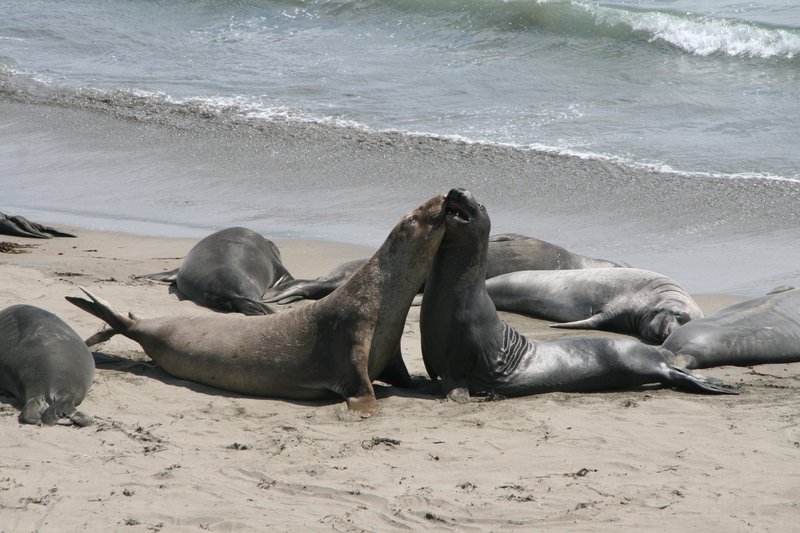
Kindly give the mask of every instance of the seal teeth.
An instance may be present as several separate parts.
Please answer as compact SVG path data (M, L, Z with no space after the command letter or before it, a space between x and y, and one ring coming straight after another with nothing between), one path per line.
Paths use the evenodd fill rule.
M448 205L447 214L454 217L464 221L469 221L469 217L460 207L452 205Z

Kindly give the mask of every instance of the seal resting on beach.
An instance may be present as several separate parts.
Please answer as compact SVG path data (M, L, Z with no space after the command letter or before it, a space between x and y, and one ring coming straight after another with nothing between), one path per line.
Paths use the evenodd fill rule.
M0 389L8 392L22 404L20 419L22 423L53 425L64 416L77 425L84 426L91 424L93 418L75 409L83 400L92 383L95 369L92 355L85 343L72 328L57 316L33 305L12 305L0 312Z
M24 237L48 239L54 236L59 237L70 237L75 238L76 236L72 234L60 231L54 228L30 221L21 216L8 216L0 211L0 234Z
M688 368L703 368L727 365L747 366L762 364L800 362L800 290L788 288L732 305L704 318L693 321L675 330L664 342L662 347L675 354L674 364Z
M503 274L523 270L545 270L599 268L612 268L623 266L607 260L593 258L571 252L560 246L528 236L512 233L493 235L489 239L486 277L490 278ZM326 276L315 279L297 279L278 284L266 294L264 301L286 303L302 299L318 299L327 295L348 279L366 260L357 259L339 265ZM419 292L423 292L423 286Z
M350 409L368 417L379 408L371 382L397 363L399 345L411 301L426 276L444 233L445 198L441 195L431 199L406 216L396 225L378 251L343 285L326 298L302 307L273 315L257 316L226 315L165 317L148 319L116 312L106 302L84 290L91 300L67 296L70 302L107 322L112 328L139 343L147 354L171 375L242 394L303 400L316 400L342 396Z
M638 335L644 339L659 344L681 325L703 316L702 311L691 296L673 280L659 273L635 268L593 268L576 270L537 270L514 272L487 279L486 288L497 310L521 313L541 319L564 322L551 327L578 329L600 329Z
M274 313L272 309L261 301L264 291L272 286L294 279L282 263L280 252L275 244L252 230L241 227L231 227L216 232L200 240L189 252L179 268L168 272L138 276L142 278L173 282L179 294L199 305L223 312L238 312L248 315L260 315Z
M556 391L592 391L658 383L691 391L717 393L737 393L738 389L715 383L711 379L675 367L669 363L661 349L635 340L604 337L584 337L544 342L529 340L500 319L486 290L486 267L490 221L485 209L468 191L453 189L447 196L446 232L427 279L420 316L422 352L427 371L434 380L441 376L443 391L449 399L461 402L469 400L470 394L486 394L492 392L508 396L517 396Z

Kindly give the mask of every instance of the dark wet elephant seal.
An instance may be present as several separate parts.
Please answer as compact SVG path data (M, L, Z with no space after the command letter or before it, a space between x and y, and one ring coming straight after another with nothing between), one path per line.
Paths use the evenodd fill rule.
M518 234L508 233L495 235L489 238L487 265L487 278L522 270L545 270L599 268L615 268L623 265L606 260L593 258L571 252L560 246L538 239ZM275 286L266 296L264 301L286 303L302 299L318 299L324 297L345 281L366 260L357 259L338 266L326 276L312 280L306 279L292 280Z
M254 231L241 227L231 227L216 232L200 240L189 252L179 268L169 272L139 276L143 278L174 282L177 291L186 298L202 306L225 312L238 312L248 315L270 314L275 311L261 301L264 291L272 286L294 279L282 263L280 252L275 244Z
M0 388L15 397L23 405L19 420L24 423L54 425L61 417L67 417L75 424L85 426L91 424L92 418L76 410L76 406L82 402L92 383L95 369L92 355L85 343L72 328L57 316L43 309L29 305L14 305L0 311Z
M114 330L138 342L149 356L171 375L242 394L304 400L344 397L349 408L369 417L379 408L371 383L397 362L398 350L411 300L426 276L443 236L444 196L436 196L403 218L368 262L343 285L326 298L289 311L266 316L212 315L185 317L140 318L115 312L106 302L87 293L92 301L68 296L69 301L106 321Z
M563 322L552 327L579 329L600 329L637 335L648 341L660 344L673 331L683 324L703 316L702 311L691 296L673 280L661 274L647 270L628 268L595 268L575 270L537 270L514 272L487 279L486 288L497 310L521 313L541 319Z
M0 211L0 234L24 237L47 239L54 237L76 237L75 235L60 231L54 228L30 221L21 216L8 216Z
M585 337L543 342L527 339L500 319L486 290L485 274L490 220L484 208L466 191L455 189L448 194L446 232L427 280L420 316L422 352L426 368L433 379L442 378L443 392L454 401L467 401L470 394L498 393L509 397L556 391L593 391L656 383L692 391L718 393L738 393L737 389L714 383L710 379L675 367L668 363L661 349L636 340L605 337Z
M800 362L800 289L790 289L741 302L723 309L707 317L693 321L675 330L661 346L676 355L674 364L688 368L703 368L727 365L747 366L761 364Z

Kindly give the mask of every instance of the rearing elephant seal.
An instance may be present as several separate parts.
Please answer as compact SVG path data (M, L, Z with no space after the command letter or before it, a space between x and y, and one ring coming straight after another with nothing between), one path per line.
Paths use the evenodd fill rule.
M486 276L489 278L511 272L526 270L547 270L597 268L614 268L622 265L606 260L592 258L571 252L560 246L528 236L509 233L494 235L489 238ZM278 284L268 292L264 300L270 303L274 302L287 303L301 299L318 299L324 297L348 279L365 260L356 259L338 266L326 276L312 280L308 279L291 280Z
M80 426L90 425L93 419L75 409L83 400L92 383L95 369L92 354L77 333L57 316L43 309L28 305L15 305L0 311L0 388L8 392L23 404L19 420L24 423L53 425L63 416Z
M725 308L710 316L689 323L676 329L661 346L676 355L675 364L689 368L703 368L726 365L747 366L761 364L800 362L800 289L789 289L739 303Z
M551 327L579 329L601 329L639 335L646 340L660 344L671 333L681 325L704 315L690 295L674 281L665 276L651 271L631 268L593 268L579 270L525 271L508 273L487 280L486 288L497 310L523 313L540 319L564 322Z
M199 305L224 312L238 312L248 315L270 314L275 312L261 301L262 296L267 288L294 279L282 263L280 252L275 244L254 231L241 227L231 227L216 232L202 239L191 249L178 269L160 274L151 274L141 277L151 279L174 282L178 292Z
M486 266L490 220L485 208L476 202L471 193L456 188L448 193L447 206L446 233L427 279L420 317L422 352L426 368L433 379L442 378L443 392L454 401L467 401L470 394L484 394L492 391L509 397L555 391L589 391L658 383L693 391L720 393L738 393L737 389L713 383L708 378L671 366L660 349L635 340L600 337L581 337L557 341L541 342L527 339L500 319L486 290Z
M331 398L338 394L346 399L348 407L368 417L379 409L371 383L389 367L396 355L411 302L429 269L444 233L445 196L436 196L410 213L397 224L380 248L350 280L326 298L290 311L264 316L221 315L184 317L141 318L116 312L107 303L85 291L92 301L68 296L70 302L104 320L116 331L138 342L149 356L171 375L227 390L252 395L307 400Z

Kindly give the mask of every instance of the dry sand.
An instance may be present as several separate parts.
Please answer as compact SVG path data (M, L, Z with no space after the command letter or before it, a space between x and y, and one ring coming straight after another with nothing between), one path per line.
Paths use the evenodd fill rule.
M792 531L800 524L800 365L764 365L755 369L727 367L703 371L744 387L742 396L701 396L656 387L595 394L552 394L462 405L440 401L432 387L414 392L377 385L381 411L373 418L358 422L345 415L344 403L297 402L239 396L171 377L152 364L134 342L118 337L103 345L103 352L130 360L98 366L94 384L80 409L96 418L92 427L38 427L18 424L18 409L6 398L0 406L0 531L377 531L400 530L470 531ZM65 302L64 295L79 295L78 285L85 285L118 307L151 316L210 312L170 294L166 285L134 280L130 276L174 268L196 240L156 238L79 230L80 238L39 241L0 236L2 241L34 245L21 254L0 253L0 308L17 303L35 304L58 314L85 338L100 329L100 321ZM297 277L319 276L340 262L372 252L366 248L322 242L278 241L289 269ZM403 355L412 373L424 374L419 343L418 308L411 308L403 341ZM534 338L556 338L577 333L548 328L545 322L503 314L516 327ZM703 294L697 298L706 313L742 298Z

